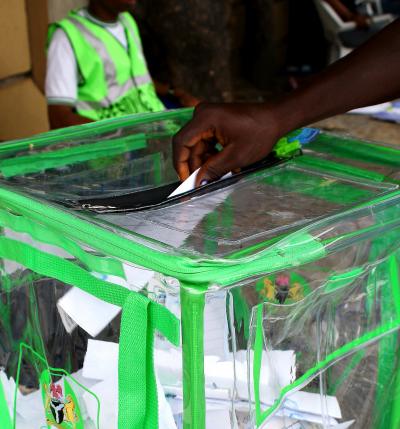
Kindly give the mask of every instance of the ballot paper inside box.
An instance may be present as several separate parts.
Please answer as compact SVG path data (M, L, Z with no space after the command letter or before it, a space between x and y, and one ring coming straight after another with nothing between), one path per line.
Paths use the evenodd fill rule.
M0 327L0 428L143 429L204 428L399 429L400 419L398 330L400 325L399 268L400 195L398 189L400 151L394 148L321 133L314 140L285 158L273 155L258 165L196 190L186 184L183 194L168 197L180 185L172 164L171 137L190 117L192 112L186 110L112 120L45 134L31 139L5 143L0 154L0 256L1 260ZM296 132L279 144L281 148L302 140Z

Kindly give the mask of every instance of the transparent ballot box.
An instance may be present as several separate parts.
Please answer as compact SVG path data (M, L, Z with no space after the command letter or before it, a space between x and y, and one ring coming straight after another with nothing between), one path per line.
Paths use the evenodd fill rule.
M308 130L298 130L280 140L273 154L263 161L225 179L169 198L179 181L172 162L171 137L191 118L192 110L181 110L102 121L0 145L0 429L62 428L67 429L213 429L217 428L320 429L400 429L400 365L399 356L400 300L400 149Z

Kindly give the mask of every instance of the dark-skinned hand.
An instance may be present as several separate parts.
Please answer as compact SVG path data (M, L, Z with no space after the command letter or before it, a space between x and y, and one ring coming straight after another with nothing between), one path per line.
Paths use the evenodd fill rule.
M196 186L216 180L231 171L236 171L241 168L252 164L268 155L281 135L279 123L273 108L263 104L212 104L202 103L195 110L193 119L173 138L174 165L180 179L184 180L197 169L201 167L196 179ZM218 152L216 148L217 143L224 148Z

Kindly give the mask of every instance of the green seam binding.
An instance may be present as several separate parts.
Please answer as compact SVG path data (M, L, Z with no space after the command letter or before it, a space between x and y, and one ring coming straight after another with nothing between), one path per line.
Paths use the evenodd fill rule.
M97 136L110 131L115 131L115 128L130 128L135 125L144 125L151 122L174 120L188 121L192 116L194 108L184 109L128 115L123 117L106 119L99 121L89 123L50 131L36 136L9 142L0 146L0 155L4 156L9 153L26 149L37 148L60 143L60 139L69 140L77 138L83 139L88 138L93 139L93 136Z
M379 340L383 336L400 329L400 318L399 314L393 321L383 324L377 328L349 342L328 355L314 366L308 370L294 382L281 389L279 396L274 402L272 406L262 412L260 398L260 384L261 364L263 345L263 302L257 306L256 327L256 336L254 346L253 371L254 385L254 392L256 415L256 423L258 427L268 418L278 410L287 395L300 389L305 385L321 371L329 367L334 361L346 356L373 341Z
M382 339L379 346L378 367L378 385L375 402L376 406L385 407L386 411L380 422L379 428L384 429L398 429L400 425L400 393L398 383L400 379L400 371L398 353L399 347L397 335L393 334ZM391 286L389 291L383 287L381 291L382 300L381 309L381 317L385 320L389 321L392 317L390 310L394 310L397 318L400 318L400 291L398 261L393 253L386 263L386 268ZM393 372L395 374L393 381Z
M0 162L0 171L4 177L10 177L37 172L44 170L106 157L110 157L133 150L137 150L146 148L147 142L145 134L136 134L138 135L127 136L95 143L78 145L54 151L6 159Z
M55 233L65 234L74 239L81 241L83 236L88 237L87 243L105 254L132 262L145 268L151 269L193 284L219 283L227 286L250 276L285 268L290 258L295 258L297 265L319 259L325 255L324 245L307 233L307 229L296 234L289 236L279 249L273 247L260 252L253 257L236 260L216 260L203 258L198 260L184 256L179 257L149 248L144 245L128 240L82 218L50 205L46 205L36 200L0 187L0 198L2 206L6 206L18 213L41 223L46 219L46 226L53 229ZM381 202L397 201L400 192L396 191L371 201L370 204ZM347 210L346 215L356 212L356 210ZM334 241L339 241L341 237L337 237ZM358 209L364 208L361 204Z
M294 184L297 184L296 192L302 194L343 206L343 204L351 204L355 201L360 201L365 200L374 196L371 190L367 188L363 189L354 187L349 183L330 180L319 173L311 175L307 178L308 183L312 183L312 187L299 185L304 179L304 172L299 169L289 168L283 174L277 175L266 176L263 182L269 185L283 189L287 189L292 192ZM297 161L292 161L295 167Z
M184 429L205 429L205 414L206 410L205 399L204 356L204 319L205 291L194 289L181 285L181 314L182 332L183 366L184 418L183 425Z
M120 261L107 257L98 256L88 253L73 241L69 239L64 235L54 233L52 230L32 221L31 219L21 216L17 216L5 210L0 209L0 225L8 227L14 231L21 233L28 233L31 237L39 242L48 244L59 247L78 259L89 269L93 271L105 274L118 276L125 279L124 270Z
M376 172L363 169L348 165L341 164L337 162L331 161L313 156L303 154L301 157L297 157L293 162L298 166L310 168L325 172L335 172L347 176L351 176L355 177L359 179L366 179L372 181L378 182L382 182L387 179L384 175Z
M386 165L396 167L400 166L400 150L395 148L380 146L369 143L347 138L339 137L321 133L316 139L308 144L307 148L318 152L330 154L337 156L355 160L368 162L374 164Z
M109 303L122 307L119 362L119 398L118 429L158 429L158 413L153 358L153 337L155 328L175 345L179 345L179 320L164 307L137 293L115 284L111 284L94 277L83 269L71 262L50 254L44 253L26 244L0 236L0 257L14 261L39 274L53 278L67 284L75 286ZM126 407L126 399L131 406Z

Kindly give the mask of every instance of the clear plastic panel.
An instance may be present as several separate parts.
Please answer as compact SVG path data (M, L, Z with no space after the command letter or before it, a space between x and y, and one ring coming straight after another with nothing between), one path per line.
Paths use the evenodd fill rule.
M391 256L375 268L351 279L350 274L327 282L321 289L290 305L282 305L266 302L253 310L250 336L253 350L249 353L249 363L252 394L251 399L255 402L253 419L260 425L270 416L282 418L281 428L289 428L293 421L316 423L325 428L343 425L356 429L396 428L389 424L395 412L398 398L393 381L396 377L398 365L398 331L400 327L400 319L388 307L398 294L398 290L394 292L392 282L398 283L400 278L388 279L384 265L390 263ZM384 391L384 386L391 389L391 395Z
M400 147L384 143L359 141L349 136L340 136L329 133L321 133L313 142L303 148L304 154L331 161L343 166L354 167L376 175L377 177L381 175L383 179L400 181Z
M149 189L178 181L178 177L172 165L171 138L190 117L192 112L183 110L150 116L145 114L141 120L107 121L103 123L53 132L29 141L12 144L8 150L3 149L0 155L0 171L3 176L3 180L10 184L14 184L42 197L56 201L75 200L99 196L104 197L125 194L145 189Z
M15 414L16 429L28 429L52 426L65 429L76 428L94 429L118 427L118 347L120 332L120 308L104 302L81 290L54 279L42 276L11 260L0 259L1 268L0 309L0 388L4 391L5 403L0 393L0 422L3 429L8 416L12 422ZM113 283L110 288L117 284L139 291L153 300L169 307L172 299L166 300L166 291L179 294L179 284L171 279L167 282L155 273L140 269L130 264L123 264L121 275L113 275L106 271L90 271L93 276ZM168 428L173 415L164 393L164 389L171 388L171 370L167 381L164 377L165 362L157 351L155 364L160 373L158 388L160 428ZM76 259L63 250L49 246L8 230L4 234L9 238L18 239L68 261L84 266L85 262ZM180 356L176 362L180 368L176 375L182 383L182 372L180 363L182 352L176 347L176 356ZM156 348L165 348L163 336L157 335ZM99 258L99 254L86 247L86 251Z
M289 163L285 165L262 170L244 177L238 182L198 197L194 196L162 207L144 211L96 215L96 218L138 233L176 248L192 252L221 256L235 251L288 233L313 222L322 217L336 213L347 208L397 189L397 185L360 180L351 180L345 177L299 168Z
M77 202L83 199L127 196L145 190L156 190L177 180L171 161L171 137L192 113L175 112L106 122L43 135L29 141L12 142L0 149L1 182L30 198L21 206L4 198L1 203L2 238L12 239L77 266L92 278L105 280L109 298L121 286L163 306L181 319L186 337L175 347L160 333L154 338L160 419L175 419L178 429L193 411L202 412L195 400L205 400L205 427L315 429L341 428L399 429L398 377L399 209L398 183L394 183L398 168L391 150L378 157L379 149L371 149L369 156L356 161L346 140L333 141L331 151L321 151L317 144L308 146L308 154L323 161L341 161L358 168L347 172L337 165L296 160L234 177L231 182L208 188L146 209L101 214ZM119 382L117 374L121 311L104 302L92 298L58 279L63 270L44 277L12 261L10 255L1 260L0 319L0 379L5 394L0 393L0 408L13 410L13 381L18 378L17 409L17 429L36 427L61 418L84 421L85 428L117 428ZM236 276L222 283L219 271L233 265ZM204 281L191 280L202 270L216 275ZM139 257L150 259L149 270L138 265ZM291 263L284 271L279 263L286 254ZM168 426L172 420L160 420L160 429ZM255 269L245 271L254 261L260 264ZM324 137L316 143L331 144ZM189 289L194 302L183 293ZM298 257L300 244L305 257ZM165 277L169 271L178 278Z

